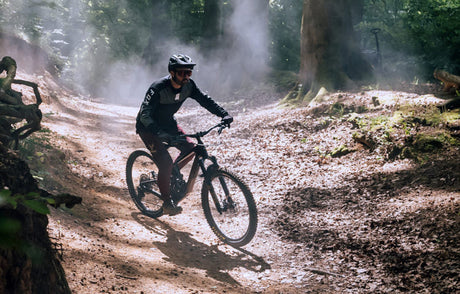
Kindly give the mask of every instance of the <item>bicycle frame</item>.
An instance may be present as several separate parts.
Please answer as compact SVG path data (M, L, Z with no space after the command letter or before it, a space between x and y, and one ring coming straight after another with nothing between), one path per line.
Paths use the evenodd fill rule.
M221 123L206 131L193 134L183 134L164 144L168 147L179 147L185 137L195 138L196 142L192 149L174 159L171 180L171 195L174 201L179 202L192 192L198 175L202 170L204 178L201 193L201 201L206 219L212 230L220 240L232 246L239 247L248 244L254 236L257 228L257 210L255 201L249 188L236 174L219 166L216 157L209 155L202 139L207 134L212 130L219 128L219 133L227 126ZM128 158L126 170L126 178L130 195L139 210L147 216L154 218L162 216L164 212L161 206L161 196L158 190L158 166L152 155L143 150L135 150ZM187 169L182 175L181 170L187 165Z
M187 164L190 159L190 156L194 156L194 157L190 172L188 176L186 188L185 193L182 198L184 198L193 190L200 168L204 175L208 173L208 168L206 168L205 161L210 159L212 168L217 168L218 166L216 158L213 156L209 156L205 146L200 136L194 136L197 140L197 144L187 153L183 155L178 157L174 162L173 167L178 172ZM185 137L190 135L182 135ZM204 179L206 180L206 175Z
M219 166L215 157L209 155L201 138L207 134L212 130L219 127L219 134L225 127L225 125L219 124L206 131L191 135L181 135L181 137L192 137L196 139L197 143L191 151L177 158L173 163L173 167L179 174L181 169L183 168L190 159L191 153L195 156L187 181L185 192L180 199L184 199L193 190L199 169L203 172L205 185L207 184L215 205L218 212L222 213L223 210L219 203L216 193L207 176L209 168L217 169ZM226 196L229 197L230 193L224 179L219 178L219 180ZM210 159L211 164L206 168L205 161Z

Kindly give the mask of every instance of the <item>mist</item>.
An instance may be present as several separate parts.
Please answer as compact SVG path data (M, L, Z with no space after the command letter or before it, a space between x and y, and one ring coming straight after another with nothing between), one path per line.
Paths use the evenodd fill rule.
M89 8L88 3L80 1L55 1L33 5L28 0L19 0L9 4L4 4L4 8L0 13L2 17L2 31L15 36L19 42L22 38L29 43L29 47L41 47L40 56L34 50L24 50L26 46L15 44L7 37L0 38L0 46L3 56L10 55L18 61L19 70L33 68L36 72L40 67L52 72L50 65L57 61L55 68L62 82L67 86L83 94L112 103L139 106L148 88L153 81L167 75L167 66L170 55L180 53L187 54L197 63L192 78L202 90L217 100L230 99L234 92L249 87L261 81L268 69L267 64L269 47L267 9L261 9L262 1L246 0L231 0L231 10L221 19L222 32L212 49L191 44L190 40L181 40L167 32L162 34L161 22L157 28L152 28L149 20L144 20L137 17L133 21L137 26L130 24L129 29L136 28L128 34L142 46L148 47L148 40L153 33L156 42L153 64L146 64L142 57L142 48L127 56L114 55L113 48L101 34L101 30L110 33L126 29L121 25L105 28L97 27L99 21L86 14L89 9L95 9L95 5L104 5L104 2L95 3ZM127 9L131 2L127 0L118 2L118 9ZM52 57L46 60L46 50ZM156 14L158 7L152 6ZM115 37L111 44L117 41Z
M268 56L268 32L266 15L261 15L260 4L252 0L235 0L233 12L224 24L225 32L217 45L217 49L210 51L191 46L177 39L164 40L160 46L161 50L156 55L157 62L152 66L145 65L140 56L131 56L127 59L107 64L111 59L107 56L97 56L97 63L103 62L107 71L99 74L105 77L108 81L98 86L95 95L111 103L139 106L148 88L153 81L164 76L168 75L167 68L169 57L173 54L182 53L188 55L197 63L192 78L202 90L217 100L225 100L238 90L249 86L260 81L268 70L267 64Z

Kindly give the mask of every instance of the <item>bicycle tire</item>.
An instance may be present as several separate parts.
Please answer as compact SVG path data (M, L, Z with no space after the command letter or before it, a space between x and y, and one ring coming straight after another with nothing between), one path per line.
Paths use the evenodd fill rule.
M234 247L240 247L246 245L252 240L256 233L258 220L256 204L250 190L242 180L232 172L222 168L218 168L207 175L202 187L202 205L206 219L212 230L217 237L225 243ZM222 213L217 210L212 191L213 189L219 204L223 209ZM227 197L222 184L221 179L223 179L231 196L231 200Z
M128 158L126 166L126 181L130 195L137 208L145 215L154 218L160 217L163 213L162 204L163 202L161 198L157 182L158 167L152 156L147 152L143 150L137 150L132 152Z

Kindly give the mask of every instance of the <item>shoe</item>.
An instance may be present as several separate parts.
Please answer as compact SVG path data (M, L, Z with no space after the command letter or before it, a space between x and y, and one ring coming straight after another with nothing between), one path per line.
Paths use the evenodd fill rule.
M182 211L182 207L179 206L171 199L167 200L165 200L162 206L163 210L163 214L172 216L175 215L180 214Z

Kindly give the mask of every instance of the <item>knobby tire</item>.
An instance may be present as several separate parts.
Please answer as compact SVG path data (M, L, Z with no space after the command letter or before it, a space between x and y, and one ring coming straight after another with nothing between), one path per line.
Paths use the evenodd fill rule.
M240 247L249 243L253 238L256 232L258 218L256 204L250 190L242 180L232 172L222 168L219 168L208 175L203 183L202 190L202 205L206 219L212 230L218 238L227 244L236 247ZM212 190L214 190L218 201L221 207L228 207L221 212L217 210L215 201L212 195ZM224 194L230 192L233 203L226 203L227 196ZM226 183L226 188L223 187L222 180Z
M160 217L163 213L162 206L161 208L162 201L159 197L159 189L155 178L152 177L152 171L158 173L158 168L156 163L152 156L147 152L143 150L135 150L128 158L126 168L126 179L129 192L132 199L138 209L145 215L154 218Z

